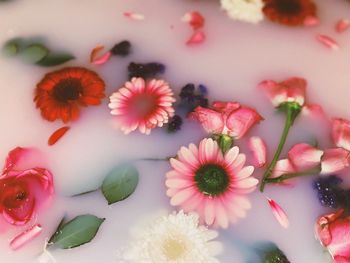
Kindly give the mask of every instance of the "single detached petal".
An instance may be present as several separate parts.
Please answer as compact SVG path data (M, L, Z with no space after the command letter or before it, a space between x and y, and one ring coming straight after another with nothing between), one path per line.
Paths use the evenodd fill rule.
M334 118L332 122L332 138L336 146L346 149L348 151L350 151L350 121L340 118Z
M144 20L145 18L145 16L143 14L134 12L124 12L123 14L124 16L134 20Z
M340 19L336 24L335 28L336 32L341 33L345 32L349 27L350 25L350 21L347 19Z
M193 111L195 112L190 113L189 117L196 120L200 122L204 129L209 133L222 133L223 130L225 125L223 116L220 113L210 109L204 108L200 106L199 106Z
M273 178L281 176L281 175L291 173L296 172L296 170L295 168L289 159L280 159L282 160L278 160L274 169L271 177Z
M226 125L229 130L230 137L231 136L235 138L238 139L244 136L249 130L252 126L258 123L263 119L256 110L255 110L251 108L242 106L238 109L234 111L228 116L226 121Z
M261 167L265 165L267 157L267 155L266 144L263 139L257 136L254 136L249 139L249 147L253 154L253 160L257 167Z
M318 34L317 36L316 34L316 39L322 44L330 49L334 50L338 50L339 48L339 46L337 42L332 38L326 35Z
M277 220L281 225L282 227L287 228L289 227L289 221L287 215L281 207L273 200L269 198L267 198L268 203L271 209L273 214Z
M191 27L195 30L199 29L203 27L205 23L205 20L203 16L197 11L191 11L193 12L188 12L180 19L184 22L189 23Z
M36 237L42 232L42 227L38 224L36 224L18 235L10 241L10 246L12 250L16 250L22 247L31 241Z
M99 65L106 63L110 58L112 54L111 53L110 51L107 52L101 56L98 56L98 52L99 54L104 48L104 46L102 45L97 45L91 52L90 57L90 61L92 64Z
M62 127L58 129L49 137L48 141L48 145L52 146L53 145L65 135L65 134L70 128L69 126L66 126Z
M342 170L350 165L350 153L346 150L342 148L334 148L330 149L326 149L322 158L321 167L321 174L328 174L336 172Z
M198 31L194 32L188 40L187 39L186 45L197 45L203 43L206 39L206 34L202 31Z
M321 158L323 154L323 151L316 148L308 144L304 143L300 143L293 146L288 153L288 157L291 162L295 168L299 171L304 171L319 166L321 162Z
M318 17L314 16L307 16L304 20L304 25L308 27L316 26L320 24L320 21Z

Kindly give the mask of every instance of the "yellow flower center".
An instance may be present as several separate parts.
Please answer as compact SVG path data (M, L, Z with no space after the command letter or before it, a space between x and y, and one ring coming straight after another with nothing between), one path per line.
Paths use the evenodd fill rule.
M181 240L172 238L170 238L166 240L165 241L162 248L164 254L168 261L169 260L176 260L180 258L185 252L186 250L186 246Z

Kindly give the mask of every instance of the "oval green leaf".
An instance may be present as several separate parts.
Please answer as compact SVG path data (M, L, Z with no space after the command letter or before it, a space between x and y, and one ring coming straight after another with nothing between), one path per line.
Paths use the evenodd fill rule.
M69 61L76 58L73 55L65 53L51 53L39 61L36 62L37 65L45 67L49 67L59 65Z
M28 62L29 63L36 63L40 61L46 57L49 53L49 51L44 45L40 44L31 44L22 51L21 54L20 54L24 61Z
M107 175L103 182L101 189L104 196L108 202L109 205L114 203L125 199L131 195L135 190L138 184L139 178L139 174L137 169L132 165L128 164L124 164L116 167Z
M3 48L3 53L7 56L15 56L18 52L19 49L17 44L15 43L10 43L6 44Z
M81 215L76 217L67 223L61 224L51 239L50 242L55 245L63 249L68 249L80 246L89 242L95 237L101 225L105 219L99 218L93 215Z

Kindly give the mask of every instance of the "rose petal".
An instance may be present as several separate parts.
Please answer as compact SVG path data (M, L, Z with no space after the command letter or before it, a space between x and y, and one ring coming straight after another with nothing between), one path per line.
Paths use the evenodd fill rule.
M5 164L3 169L2 174L4 174L8 172L14 168L14 167L18 162L25 154L29 152L29 149L24 148L20 147L17 147L10 151L6 159Z
M204 129L209 133L216 133L221 134L225 126L223 117L220 113L210 109L204 108L200 106L198 106L193 112L189 114L189 118L194 119L200 122Z
M200 13L196 11L191 11L193 12L187 12L181 19L181 21L191 24L189 25L195 30L199 29L203 27L205 23L205 19L204 18Z
M306 116L313 118L317 118L328 119L326 114L323 110L321 106L317 104L306 104L308 105L304 105L304 106L301 113Z
M49 137L48 141L48 145L52 146L53 145L65 135L65 134L70 128L69 126L66 126L62 127L58 129Z
M305 18L304 21L304 25L308 27L316 26L320 24L320 21L318 17L313 16L309 16Z
M36 237L42 232L42 227L38 224L36 224L18 235L10 241L10 246L12 250L16 250L22 247L31 241Z
M344 119L338 118L336 118L332 120L332 138L336 146L343 148L349 151L350 151L350 121Z
M206 39L206 36L204 32L202 31L197 31L193 33L189 39L188 41L187 39L186 45L195 45L203 43Z
M350 165L350 154L347 150L340 148L335 148L331 149L324 150L324 154L322 158L321 167L321 174L328 174L336 172L342 170Z
M265 165L267 157L266 148L266 144L263 140L262 138L256 136L249 138L249 147L253 154L253 160L257 167L261 167Z
M93 64L98 65L102 65L106 63L108 61L109 61L112 56L112 53L109 51L105 53L102 56L98 57L94 57L92 61L90 62Z
M349 27L350 25L350 21L347 19L340 19L336 24L335 28L336 32L341 33L345 32Z
M231 136L235 138L238 139L244 136L249 130L252 126L258 123L263 119L256 110L251 108L242 106L238 109L234 111L228 116L226 121L226 125L229 130L230 137Z
M293 146L288 153L288 157L290 161L293 165L298 171L304 171L318 166L321 162L321 158L323 154L323 151L316 148L308 144L304 143L300 143Z
M124 12L123 14L124 16L134 20L144 20L145 18L143 14L132 12Z
M318 34L317 33L316 38L317 40L325 46L333 50L338 50L340 48L337 42L332 38L326 35Z
M291 173L296 172L296 170L292 163L291 163L289 159L280 159L282 160L278 160L276 164L272 174L271 177L273 178L281 176L281 175Z
M287 228L289 227L289 221L287 216L283 209L273 200L267 197L266 196L269 205L271 209L273 214L277 220L281 225L282 227Z
M92 63L96 58L98 53L104 49L104 46L102 45L98 45L94 48L93 49L90 54L90 62Z

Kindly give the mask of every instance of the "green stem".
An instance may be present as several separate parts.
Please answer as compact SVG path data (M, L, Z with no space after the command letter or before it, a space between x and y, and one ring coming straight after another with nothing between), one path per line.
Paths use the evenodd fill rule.
M293 111L291 108L287 108L286 115L286 119L285 124L280 140L278 147L272 160L265 172L262 179L260 186L260 191L263 192L265 187L266 181L271 175L274 168L280 156L286 141L290 128L292 125L295 117L294 116Z
M281 175L281 176L273 178L266 178L265 183L280 183L286 180L293 178L306 176L315 175L315 173L319 173L320 172L320 168L313 169L302 172L289 173Z

